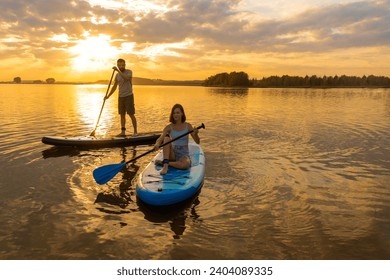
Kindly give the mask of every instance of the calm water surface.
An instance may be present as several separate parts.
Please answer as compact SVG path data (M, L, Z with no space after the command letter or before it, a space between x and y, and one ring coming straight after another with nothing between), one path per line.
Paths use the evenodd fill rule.
M88 135L93 129L101 107L106 86L44 85L4 85L0 86L0 259L390 259L390 89L218 89L198 87L167 87L135 86L136 110L140 132L160 130L167 122L170 109L174 103L183 103L189 122L196 126L204 122L207 128L201 131L201 142L206 155L206 176L201 193L186 205L161 212L141 205L135 195L134 179L153 157L151 153L129 166L127 171L119 174L106 185L100 186L93 181L92 171L97 167L130 159L148 150L152 146L96 149L57 148L42 144L40 139L45 135L74 136ZM119 134L119 119L116 113L116 97L107 100L96 135Z

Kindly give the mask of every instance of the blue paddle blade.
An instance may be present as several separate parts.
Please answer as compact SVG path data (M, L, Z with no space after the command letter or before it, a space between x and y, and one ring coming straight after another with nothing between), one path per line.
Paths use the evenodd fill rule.
M111 164L103 166L96 168L93 172L93 176L96 182L101 185L106 183L112 179L115 175L125 167L126 163L124 162L125 163L115 164Z

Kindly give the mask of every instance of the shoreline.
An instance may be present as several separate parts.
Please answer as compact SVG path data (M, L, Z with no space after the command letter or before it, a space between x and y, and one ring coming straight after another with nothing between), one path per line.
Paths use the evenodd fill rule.
M390 88L390 86L330 86L265 86L261 87L251 86L246 87L222 86L205 86L199 82L185 82L176 81L178 82L145 83L134 83L134 85L159 86L199 86L211 88L221 88L238 89L261 88L281 88L314 89L350 88L369 88L373 89L378 88ZM39 83L35 82L23 82L19 83L11 82L7 82L1 81L0 84L29 85L106 85L109 83L97 82L61 82L49 83L43 82Z

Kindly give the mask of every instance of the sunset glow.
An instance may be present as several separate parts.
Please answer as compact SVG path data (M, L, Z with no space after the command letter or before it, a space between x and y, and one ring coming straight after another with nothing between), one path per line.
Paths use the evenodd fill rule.
M53 0L42 6L38 0L31 0L28 5L14 5L3 3L0 12L0 81L11 81L18 76L25 80L45 79L53 76L56 80L79 81L93 81L107 79L117 58L122 57L128 62L127 66L133 70L135 76L154 79L185 80L204 79L219 72L246 71L252 79L273 75L381 75L390 76L390 40L388 34L390 1L325 0L321 1L295 0L260 1L254 0L212 0L186 1L141 0L69 1Z
M110 45L110 37L105 35L101 35L96 37L88 37L84 40L80 40L75 46L70 48L70 52L76 56L72 60L72 66L74 70L81 72L92 71L90 70L96 71L103 70L114 61L118 54L116 49Z

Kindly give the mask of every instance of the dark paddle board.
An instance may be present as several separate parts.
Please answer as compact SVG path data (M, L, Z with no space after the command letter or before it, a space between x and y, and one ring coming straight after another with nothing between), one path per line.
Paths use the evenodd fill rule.
M148 144L153 144L157 139L160 135L160 133L142 133L137 136L128 136L120 137L122 136L117 136L102 138L90 136L72 137L46 136L42 137L42 142L45 144L57 146L89 147L93 148L96 147L105 147L126 146Z

